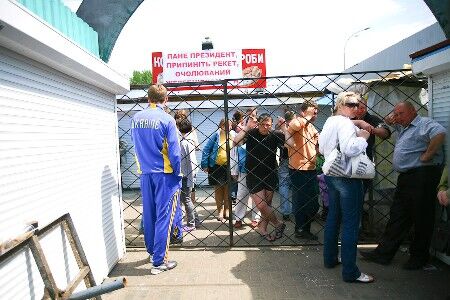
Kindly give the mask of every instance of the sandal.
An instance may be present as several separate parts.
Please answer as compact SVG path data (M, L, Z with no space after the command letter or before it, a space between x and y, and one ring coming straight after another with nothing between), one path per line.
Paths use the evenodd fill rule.
M275 241L276 238L269 233L264 233L264 234L259 232L258 230L255 230L261 237L267 241L271 242Z
M243 227L243 225L242 221L238 220L238 222L237 220L233 226L235 229L238 229Z
M258 232L262 238L266 240L267 241L271 242L275 241L276 238L269 233L263 234L262 234Z
M275 239L280 239L283 235L284 231L286 227L286 224L285 223L281 223L283 224L276 228L275 229Z
M356 278L354 282L359 283L371 283L375 281L374 277L370 275L363 273L361 273L359 277L357 279Z
M266 235L261 235L264 239L270 242L272 242L276 240L276 238L270 234L268 233L264 234Z

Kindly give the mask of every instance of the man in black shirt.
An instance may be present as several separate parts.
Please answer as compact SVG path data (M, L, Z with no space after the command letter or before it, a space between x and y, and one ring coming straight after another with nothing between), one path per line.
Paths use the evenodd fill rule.
M285 134L280 131L272 131L272 117L268 114L261 114L256 121L255 118L250 118L246 125L241 132L237 134L234 140L236 145L246 142L247 159L246 157L247 181L247 186L250 192L250 197L261 213L262 219L256 229L268 242L282 237L285 228L285 224L277 219L275 212L271 205L274 191L277 186L277 167L276 154L277 148L281 147L285 141ZM275 235L273 236L268 233L267 228L269 223L272 223L275 228Z
M385 124L383 120L379 117L374 115L369 114L367 110L367 100L361 96L355 119L353 121L356 126L367 131L371 134L367 141L368 145L366 149L366 153L369 158L373 160L373 152L375 144L375 135L382 139L387 139L391 136L391 132L389 126Z
M376 136L382 139L387 139L391 136L391 132L389 126L385 124L383 120L379 117L374 115L369 114L367 110L367 97L360 97L359 104L355 119L353 121L356 126L369 132L370 136L367 141L368 145L366 149L366 153L369 158L373 161L374 150L375 144L375 138ZM368 213L365 211L363 211L362 216L362 226L361 231L364 236L364 233L369 233L368 218ZM364 194L365 194L372 184L372 179L367 179L363 180Z

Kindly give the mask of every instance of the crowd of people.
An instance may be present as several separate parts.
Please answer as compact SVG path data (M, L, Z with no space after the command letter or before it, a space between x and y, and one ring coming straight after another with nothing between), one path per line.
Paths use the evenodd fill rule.
M246 212L251 209L251 226L264 239L270 242L282 238L288 221L293 217L295 238L318 240L311 227L320 208L318 199L322 197L322 216L325 222L323 257L325 267L330 269L342 264L342 279L347 282L371 283L375 276L361 272L356 265L358 235L361 228L365 195L373 180L352 177L350 172L351 164L346 165L343 175L322 174L321 165L331 159L331 154L336 148L349 160L363 153L372 159L375 137L387 140L395 130L397 134L393 158L393 168L399 173L397 185L387 225L377 248L372 251L361 251L361 256L369 261L388 265L413 226L414 233L410 248L410 257L403 268L409 270L421 269L428 261L436 201L447 207L450 194L446 178L440 181L444 162L442 147L445 137L445 128L431 119L419 116L414 105L407 101L399 102L384 120L367 112L367 99L355 92L342 92L337 96L332 116L327 119L320 134L314 123L318 114L318 105L311 101L304 101L297 112L286 110L285 114L274 121L272 116L266 113L258 114L255 106L244 112L236 110L230 121L222 118L216 131L204 141L202 150L199 145L197 136L186 111L177 111L173 117L163 109L167 101L167 90L161 85L151 85L148 93L150 107L136 114L132 121L132 136L139 168L143 205L144 240L152 263L151 273L155 275L176 267L176 262L167 259L170 240L182 240L182 233L195 230L201 223L194 204L196 175L200 167L208 176L208 182L214 189L216 220L222 222L233 217L235 230L245 226ZM280 205L274 208L273 195L278 189L280 196ZM185 209L186 225L182 226L181 203ZM197 161L195 151L202 151L200 165ZM339 238L341 242L340 252L338 244ZM233 199L234 209L230 212Z

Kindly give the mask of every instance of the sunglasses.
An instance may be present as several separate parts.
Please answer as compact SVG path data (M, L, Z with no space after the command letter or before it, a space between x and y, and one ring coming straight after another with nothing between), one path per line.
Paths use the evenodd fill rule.
M345 103L345 107L346 106L350 108L357 108L359 107L359 103Z

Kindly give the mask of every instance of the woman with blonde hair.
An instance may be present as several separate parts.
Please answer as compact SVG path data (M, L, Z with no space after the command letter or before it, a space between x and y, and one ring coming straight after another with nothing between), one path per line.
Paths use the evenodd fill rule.
M356 264L357 244L360 220L364 196L362 179L330 176L325 174L325 180L328 188L329 204L329 210L326 222L324 236L324 264L326 268L332 268L339 264L338 245L339 230L342 223L341 247L342 275L344 281L349 282L369 283L375 281L372 276L360 272ZM326 162L333 150L338 148L344 156L348 158L356 156L365 151L370 133L355 126L351 120L356 114L359 103L359 95L352 92L342 92L337 97L334 115L328 118L319 137L319 150L324 156ZM351 174L350 170L346 170L346 174ZM348 164L347 169L351 168L351 164Z

